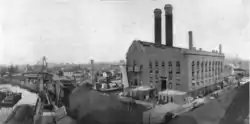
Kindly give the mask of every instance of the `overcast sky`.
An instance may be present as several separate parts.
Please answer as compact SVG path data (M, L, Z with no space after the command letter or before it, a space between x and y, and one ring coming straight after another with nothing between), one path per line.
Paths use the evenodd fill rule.
M194 43L195 47L204 49L210 51L214 49L218 49L219 44L223 44L223 50L227 55L236 56L237 53L239 57L250 60L248 52L250 47L250 6L249 0L0 0L0 25L0 64L15 64L34 63L39 60L43 55L47 56L49 62L77 62L75 63L88 62L91 57L97 61L112 61L124 59L128 48L134 39L138 39L153 42L154 37L153 32L153 8L159 8L163 9L165 4L169 3L173 5L174 9L174 45L181 47L188 48L188 30L193 30ZM163 43L165 38L163 34Z

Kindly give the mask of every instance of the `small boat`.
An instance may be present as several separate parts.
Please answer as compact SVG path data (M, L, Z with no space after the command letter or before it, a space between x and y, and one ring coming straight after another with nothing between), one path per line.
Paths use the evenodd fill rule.
M103 89L105 88L100 88L99 91L102 92L107 92L120 91L124 89L121 87L114 87L112 88L107 88Z
M10 92L6 92L6 94L5 98L1 100L0 105L0 106L5 107L13 107L22 97L22 93L16 93Z
M100 88L97 88L99 92L105 92L106 93L118 91L122 91L123 90L123 86L121 85L119 85L115 83L111 84L113 83L109 83L110 86L109 87L107 86L108 84L103 83L98 85L102 85L98 87Z

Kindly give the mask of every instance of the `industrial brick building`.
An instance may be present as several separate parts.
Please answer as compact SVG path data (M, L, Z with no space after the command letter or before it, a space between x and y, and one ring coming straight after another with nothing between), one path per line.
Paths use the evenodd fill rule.
M204 51L201 49L197 49L193 47L192 34L191 30L188 32L189 38L189 49L180 48L173 46L173 22L172 5L167 4L164 8L165 10L165 21L166 25L165 30L165 35L166 39L165 44L162 44L161 37L162 39L161 32L161 9L154 9L154 26L155 39L154 43L142 41L137 40L133 42L129 48L126 56L128 75L128 80L130 84L135 86L142 85L148 85L156 87L158 91L162 91L166 89L173 89L177 90L191 93L193 95L198 95L198 93L203 93L207 91L212 90L216 87L216 83L217 84L223 80L222 73L224 65L224 60L225 56L222 52L222 47L223 46L219 45L219 52L214 50L211 52Z

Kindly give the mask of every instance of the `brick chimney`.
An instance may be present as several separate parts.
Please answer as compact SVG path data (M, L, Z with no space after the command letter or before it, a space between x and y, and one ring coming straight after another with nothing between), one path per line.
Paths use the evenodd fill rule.
M173 47L173 16L172 12L173 8L171 4L166 4L164 8L165 12L165 28L166 46Z
M156 8L154 11L154 28L155 42L156 45L161 45L161 39L162 37L161 32L162 34L161 30L162 26L161 25L161 15L162 11L160 9Z
M193 49L193 42L192 31L188 31L189 41L189 48L190 50Z

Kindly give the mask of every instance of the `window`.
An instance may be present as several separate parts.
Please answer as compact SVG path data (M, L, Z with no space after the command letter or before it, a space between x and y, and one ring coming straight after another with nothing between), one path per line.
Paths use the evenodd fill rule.
M158 61L155 61L155 66L158 67Z
M153 61L149 61L149 66L150 74L152 74L153 73L152 62Z
M217 65L217 60L215 63L215 75L217 75L217 70L218 66Z
M172 83L170 81L169 85L169 89L172 89Z
M223 67L224 69L223 63L222 61L221 64L221 72L223 72Z
M209 61L209 72L211 72L211 61Z
M180 74L180 61L177 61L176 64L176 74Z
M211 77L211 61L209 61L209 77Z
M201 62L197 61L197 73L199 73L200 67L200 63Z
M163 60L162 62L162 66L164 67L165 66L165 62Z
M143 65L140 65L140 70L142 70L143 69Z
M158 80L158 76L159 75L155 74L155 79Z
M172 80L173 77L172 72L169 72L169 80Z
M172 80L173 77L172 72L172 62L168 62L169 68L169 80Z
M150 76L149 81L151 84L153 82L153 78L154 77Z
M201 65L201 72L205 71L204 70L204 62L202 60Z
M195 63L196 62L192 61L192 72L193 74L195 69L194 66L195 68Z
M172 62L168 62L169 68L169 72L172 72Z
M197 82L197 86L201 85L199 84L201 83Z
M136 61L134 59L133 61L133 65L135 66L136 65Z
M148 82L151 84L153 84L153 81Z
M206 60L205 65L205 72L209 71L207 70L208 66L208 62Z
M214 74L215 62L213 60L212 65L212 76L214 76Z
M197 79L201 78L200 77L200 63L201 62L197 61Z
M180 61L177 61L176 64L176 80L178 80L179 82L180 78Z
M195 63L196 62L192 61L192 79L193 81L195 77L194 76L194 69Z
M136 61L134 59L133 61L133 73L135 71L136 65Z
M166 101L166 99L164 95L163 97L163 101Z

